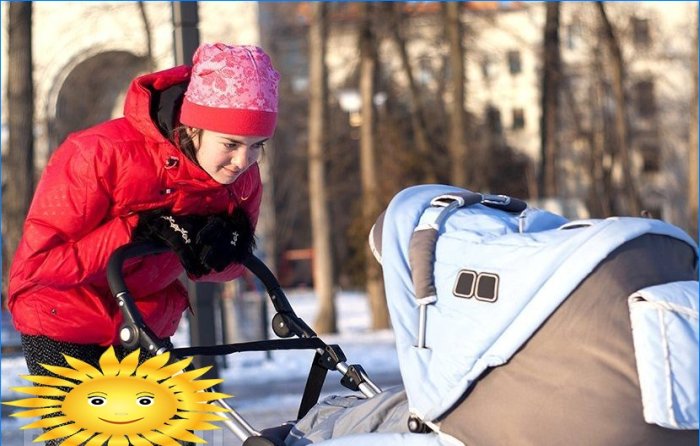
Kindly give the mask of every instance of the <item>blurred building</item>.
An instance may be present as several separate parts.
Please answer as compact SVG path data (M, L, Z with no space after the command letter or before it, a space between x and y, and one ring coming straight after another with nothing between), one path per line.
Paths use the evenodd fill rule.
M34 2L33 7L36 157L38 170L44 167L49 155L68 133L121 114L124 90L136 74L174 66L170 2ZM688 137L692 89L692 70L697 9L696 2L619 2L605 4L618 33L626 65L634 170L647 210L673 223L683 225L687 176ZM466 106L469 116L536 167L540 148L540 99L544 3L510 2L464 2L462 15L466 68ZM199 2L200 40L260 44L270 51L283 79L282 107L288 108L279 132L274 144L287 153L305 153L305 114L303 106L308 88L306 33L310 15L309 3L243 2ZM588 177L580 174L587 156L586 129L591 129L593 85L605 63L597 34L598 18L594 3L561 3L560 39L564 71L560 107L562 127L557 140L565 156L560 165L561 200L582 200L590 185ZM448 54L440 3L405 3L405 36L415 78L429 98L450 101L444 82L449 73ZM332 101L340 111L339 97L357 88L359 5L346 3L333 5L327 60ZM383 39L378 51L383 71L404 95L407 82L395 46ZM290 161L282 167L297 187L277 186L276 194L302 191L304 160L297 172ZM284 219L280 220L297 231L308 231L308 226ZM6 30L7 3L2 5L3 30ZM2 70L2 96L6 95L6 70ZM3 131L9 109L2 107ZM3 56L7 54L7 39L1 39ZM400 93L389 100L407 101ZM604 104L611 114L613 104ZM534 182L533 175L523 181Z
M697 4L692 2L605 2L606 9L616 31L625 64L628 118L633 172L645 208L654 216L682 226L687 218L686 205L690 117L693 83L693 54L697 49L694 39L698 12ZM544 3L510 2L464 2L462 10L466 72L466 107L470 115L490 137L526 156L537 166L540 158L540 139L542 51L545 10ZM610 136L614 111L607 71L610 62L602 41L596 3L585 2L561 3L560 34L562 76L559 106L560 128L557 140L562 156L559 163L559 200L583 202L591 184L590 175L583 174L589 169L590 143L598 126ZM427 97L437 97L449 102L451 98L444 81L450 74L444 21L439 3L403 3L404 33L415 79ZM348 102L348 86L356 92L359 55L357 36L362 16L357 3L345 5L331 14L329 49L327 59L331 92L339 102ZM283 58L294 91L304 92L307 87L304 34L284 33L294 25L307 23L310 16L307 5L269 7L273 23L271 43ZM400 58L395 47L380 31L379 55L382 70L405 94L394 98L408 102L408 82L400 67ZM531 194L536 186L534 172L525 172ZM622 174L619 168L612 173L618 180ZM596 96L597 83L603 91Z
M148 71L168 68L174 65L171 4L167 2L34 2L33 7L33 60L34 64L36 137L35 147L38 167L43 167L49 154L69 133L121 115L125 90L134 76ZM260 40L257 2L206 2L199 5L200 41L218 40L257 44ZM3 33L7 31L5 23L8 4L2 4ZM4 100L6 94L5 79L7 73L2 71L2 92ZM6 55L7 39L2 39L2 55ZM3 108L3 122L8 111ZM145 16L141 13L140 4L144 8Z

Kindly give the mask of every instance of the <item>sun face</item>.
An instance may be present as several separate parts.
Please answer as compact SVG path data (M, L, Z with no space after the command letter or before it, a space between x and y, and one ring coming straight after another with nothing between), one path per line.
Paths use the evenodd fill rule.
M50 416L25 426L21 429L45 428L49 430L33 441L38 442L63 438L62 445L67 446L84 444L88 446L99 445L119 446L131 444L135 446L179 445L178 440L199 443L207 443L190 431L219 429L208 421L220 421L226 419L213 412L226 412L223 408L207 402L230 396L205 390L223 380L197 380L209 367L184 372L192 357L168 365L169 353L150 358L138 366L138 349L119 362L111 346L100 358L98 369L80 360L64 355L71 368L46 365L41 366L62 378L30 375L22 378L40 385L31 387L19 387L13 389L37 397L9 402L4 404L32 409L11 415L17 417L31 417Z
M177 399L173 393L159 384L142 378L117 376L94 379L80 384L67 394L61 407L64 416L75 421L78 426L91 431L118 435L142 433L159 428L177 413Z

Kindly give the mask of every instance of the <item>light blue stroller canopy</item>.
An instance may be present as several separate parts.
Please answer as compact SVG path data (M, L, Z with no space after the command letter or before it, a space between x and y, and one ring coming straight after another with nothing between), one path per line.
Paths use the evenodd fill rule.
M395 336L405 396L400 389L380 394L374 402L358 400L351 403L323 402L294 428L287 440L288 446L315 443L326 445L549 444L615 445L628 444L698 444L698 298L696 243L678 228L654 219L620 217L573 222L506 197L477 194L450 186L428 185L408 188L394 198L371 234L371 244L382 264L388 304ZM414 430L427 433L409 433L404 423L410 417ZM360 421L372 417L371 427Z

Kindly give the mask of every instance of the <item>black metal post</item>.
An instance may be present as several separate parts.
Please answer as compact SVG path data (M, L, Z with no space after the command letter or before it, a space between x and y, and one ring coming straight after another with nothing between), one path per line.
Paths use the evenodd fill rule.
M171 3L172 11L173 35L175 62L177 65L190 64L194 53L199 44L198 17L198 2L185 2L175 1Z
M206 282L202 283L189 282L188 286L188 290L194 311L194 315L189 314L190 328L190 337L192 346L209 346L217 344L216 333L216 328L218 316L216 310L216 299L218 298L219 284ZM196 356L193 361L194 365L198 368L208 366L212 367L204 376L208 379L214 379L219 378L218 360L216 356Z
M220 285L209 283L188 283L188 289L191 303L194 310L194 315L190 315L190 332L191 346L216 345L216 321L218 317L216 311L216 300ZM175 64L190 64L195 51L199 45L198 16L198 2L171 2ZM218 364L215 356L202 356L194 358L194 364L197 368L211 365L212 369L204 376L214 379L219 377Z

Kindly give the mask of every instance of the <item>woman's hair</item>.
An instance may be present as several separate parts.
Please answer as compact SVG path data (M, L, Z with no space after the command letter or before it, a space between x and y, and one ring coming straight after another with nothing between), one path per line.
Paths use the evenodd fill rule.
M196 148L194 142L195 138L201 141L202 129L194 128L188 133L188 126L180 125L173 130L173 143L182 151L185 156L195 163L198 164L196 157Z
M172 140L175 146L178 147L185 156L199 166L196 156L196 152L197 150L195 146L194 141L196 138L200 144L201 140L203 129L196 128L192 128L182 125L180 125L173 130L173 136ZM257 161L262 161L265 156L264 146L262 147L260 159Z

